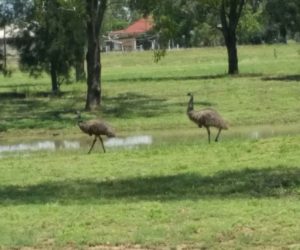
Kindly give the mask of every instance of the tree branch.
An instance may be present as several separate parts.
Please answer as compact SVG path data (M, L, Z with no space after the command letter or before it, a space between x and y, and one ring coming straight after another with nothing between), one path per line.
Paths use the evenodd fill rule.
M240 0L239 8L237 12L237 19L238 21L240 17L245 3L245 0Z
M107 7L107 0L100 0L100 3L98 3L96 17L96 24L97 32L98 34L101 27L105 11Z
M225 4L225 0L222 0L220 10L220 16L221 20L222 28L223 33L227 31L228 29L228 25L226 15Z

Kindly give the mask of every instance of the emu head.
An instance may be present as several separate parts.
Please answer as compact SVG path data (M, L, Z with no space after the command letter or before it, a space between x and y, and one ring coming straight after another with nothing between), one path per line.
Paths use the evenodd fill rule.
M74 113L78 116L76 117L78 122L81 122L82 120L80 110L79 112L78 110Z
M187 112L189 112L193 110L194 108L193 101L193 97L192 92L191 94L190 92L186 94L191 97L190 98L190 99L188 103Z

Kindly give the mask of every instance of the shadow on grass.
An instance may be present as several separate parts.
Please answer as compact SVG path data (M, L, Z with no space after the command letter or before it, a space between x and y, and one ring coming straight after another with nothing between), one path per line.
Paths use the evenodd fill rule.
M146 117L156 117L163 114L171 112L171 106L178 106L182 107L182 112L184 112L188 102L188 97L185 102L167 103L167 98L155 98L148 95L141 94L132 92L127 92L119 95L115 97L102 97L106 105L102 107L102 112L107 116L111 116L121 118ZM205 101L200 101L194 104L199 105L210 107L216 104L211 102ZM182 95L185 96L186 92Z
M263 77L262 80L269 81L300 81L300 75L286 75L282 76L278 76L268 77Z
M197 80L201 80L220 79L228 77L232 77L241 78L246 77L250 78L251 77L261 77L262 75L263 74L255 73L242 73L237 75L231 76L227 74L216 74L210 75L180 76L154 76L148 77L122 78L112 79L108 81L111 82L134 82L139 81L143 82L152 81L180 81Z
M28 99L25 93L9 92L4 93L0 93L0 99L5 100L4 104L0 106L0 114L4 123L2 130L4 131L10 128L32 128L51 127L54 121L55 129L60 123L62 128L67 124L76 124L76 119L75 112L77 109L75 104L80 102L81 100L74 98L74 96L68 97L67 93L61 93L59 97L50 95L52 93L42 92L31 93ZM140 117L156 117L167 112L171 108L167 104L165 98L157 98L142 94L129 92L112 97L103 97L104 104L102 107L102 112L107 117L130 118L139 116ZM64 98L60 98L63 94ZM97 115L101 117L101 113ZM55 107L54 103L58 104Z
M51 92L34 92L28 97L25 93L9 92L4 93L0 93L0 99L4 101L0 107L0 112L2 125L0 130L6 131L5 130L13 128L51 128L54 126L56 128L63 127L67 124L76 124L74 104L78 102L74 97L68 98L69 97L60 98L67 93L60 93L59 96L53 96Z
M28 96L33 97L45 97L60 98L67 94L67 92L62 92L54 93L50 91L40 91L30 92L30 94L28 94L25 92L18 92L12 91L10 92L0 92L0 99L7 99L11 100L16 99L24 99L28 97Z
M13 92L1 92L0 94L0 98L1 100L6 99L24 99L26 98L26 94L25 93Z
M22 186L0 186L0 203L4 205L17 204L38 203L59 202L64 203L81 202L86 203L115 201L125 199L129 201L136 202L140 200L158 200L163 201L172 200L222 198L249 198L254 197L258 198L271 197L277 198L293 196L298 197L300 184L300 168L279 166L275 168L259 169L244 169L240 171L225 171L217 173L212 176L204 176L195 173L164 176L154 176L138 177L126 179L101 181L88 180L67 180L56 182L47 182L36 185Z
M157 116L164 113L168 111L168 106L165 99L161 98L154 98L150 96L131 92L126 92L128 93L121 94L115 97L103 97L104 102L109 104L102 108L103 113L108 116L112 116L122 118L127 118L139 116L140 117L152 117Z
M29 83L25 83L21 84L0 84L0 89L3 88L26 88L30 87L45 86L45 84L41 83L33 83L27 84Z

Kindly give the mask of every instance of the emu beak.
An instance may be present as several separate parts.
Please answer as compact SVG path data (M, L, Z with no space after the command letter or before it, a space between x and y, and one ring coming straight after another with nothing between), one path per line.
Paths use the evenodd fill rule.
M80 119L81 117L80 111L76 111L75 114L77 115L77 119Z

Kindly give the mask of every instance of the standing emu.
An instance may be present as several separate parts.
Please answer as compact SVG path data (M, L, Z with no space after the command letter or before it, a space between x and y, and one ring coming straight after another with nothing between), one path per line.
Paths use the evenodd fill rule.
M189 99L187 110L187 114L190 120L197 124L200 128L203 126L206 128L208 135L208 141L210 144L210 127L215 127L219 129L218 133L215 139L216 143L217 142L222 129L228 129L228 128L225 122L218 112L215 110L210 108L206 108L199 111L195 111L194 109L193 96L190 92L186 95L190 96L190 101Z
M94 135L95 136L90 149L88 153L90 153L92 150L96 142L96 141L98 137L102 145L103 150L105 153L105 149L101 135L105 135L108 137L115 137L115 134L111 128L108 124L100 120L91 120L83 122L79 111L77 111L78 125L82 132L83 132L90 135L90 136Z

